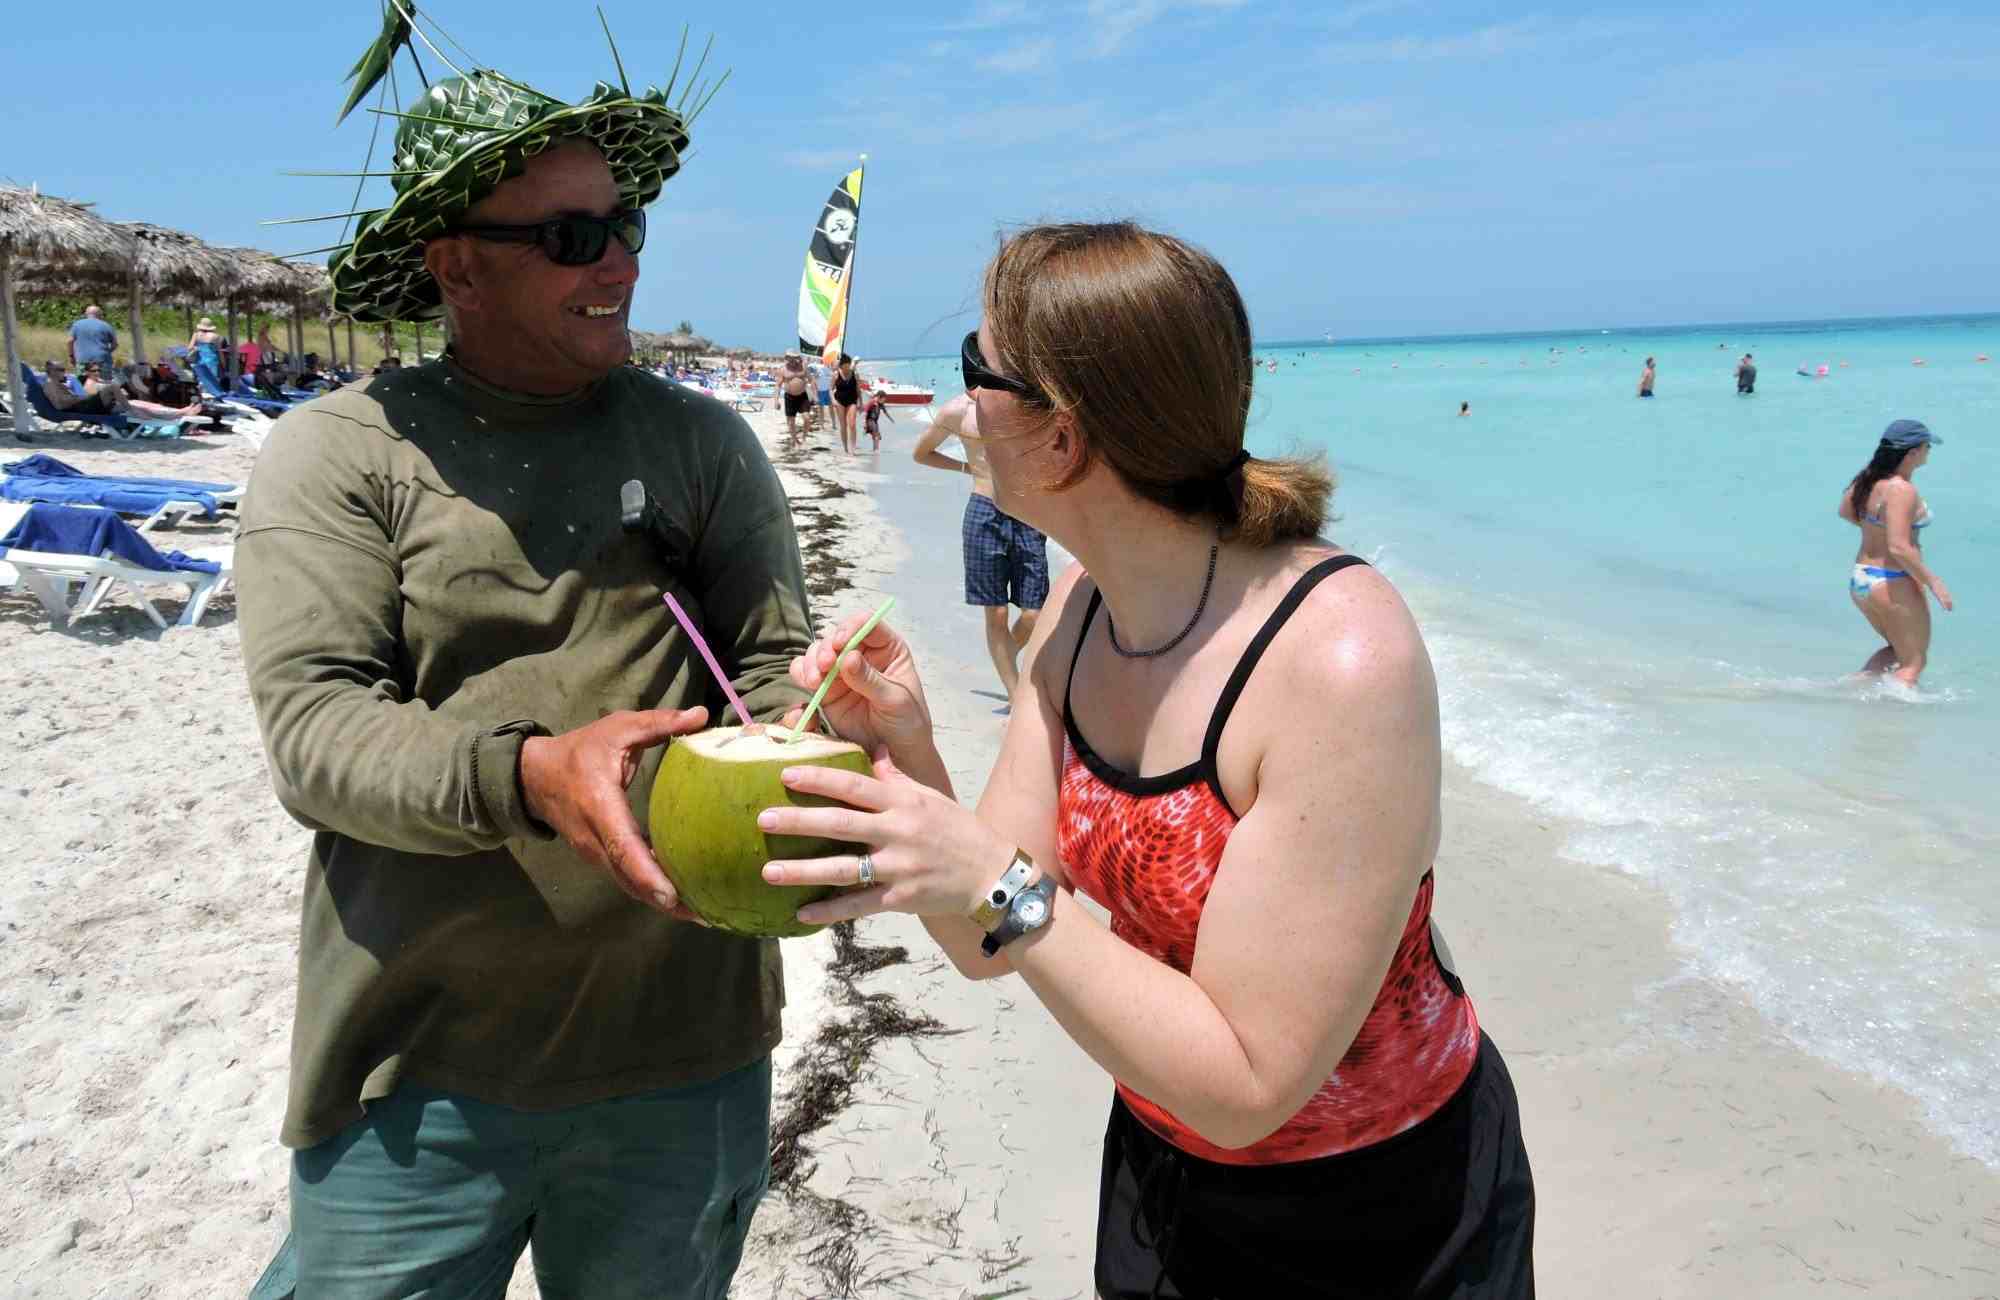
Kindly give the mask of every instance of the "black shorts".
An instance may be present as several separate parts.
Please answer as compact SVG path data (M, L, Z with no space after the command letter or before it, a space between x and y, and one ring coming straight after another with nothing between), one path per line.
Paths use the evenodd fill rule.
M102 416L116 414L116 409L102 388L70 406L59 411L60 416L75 415L80 416Z
M1105 1139L1096 1240L1095 1284L1103 1300L1385 1300L1392 1297L1416 1300L1529 1300L1534 1294L1532 1255L1534 1194L1513 1085L1497 1048L1483 1034L1476 1064L1459 1091L1437 1112L1403 1134L1352 1152L1280 1165L1230 1166L1187 1155L1156 1136L1115 1099Z
M783 394L784 411L787 417L793 417L804 414L808 411L810 404L810 396L805 393L788 393Z

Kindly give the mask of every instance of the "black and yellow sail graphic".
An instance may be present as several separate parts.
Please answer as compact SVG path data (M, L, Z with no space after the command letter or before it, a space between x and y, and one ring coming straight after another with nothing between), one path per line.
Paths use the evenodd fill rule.
M799 347L803 352L819 354L829 365L834 363L843 348L856 245L865 158L864 165L847 174L833 190L823 210L808 248L800 291L798 314Z

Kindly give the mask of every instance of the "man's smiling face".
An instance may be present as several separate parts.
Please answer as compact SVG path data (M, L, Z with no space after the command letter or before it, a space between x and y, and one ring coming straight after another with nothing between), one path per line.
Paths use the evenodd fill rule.
M603 377L627 362L630 349L628 330L631 293L639 274L638 260L612 237L601 260L588 266L558 266L538 245L496 242L461 236L451 241L464 249L466 277L475 300L458 305L458 346L470 368L493 383L526 392L559 394ZM568 215L611 216L623 206L609 168L594 145L576 140L554 144L464 214L463 225L530 225Z

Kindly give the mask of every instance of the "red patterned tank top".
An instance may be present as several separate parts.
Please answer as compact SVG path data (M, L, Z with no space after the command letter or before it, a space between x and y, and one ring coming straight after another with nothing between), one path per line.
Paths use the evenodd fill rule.
M1228 680L1212 715L1199 761L1166 774L1139 778L1115 768L1091 749L1075 722L1066 687L1064 709L1066 739L1059 795L1059 852L1073 885L1109 909L1113 934L1184 974L1190 970L1203 907L1237 818L1223 794L1216 764L1220 739L1234 704L1266 648L1319 580L1363 560L1344 555L1329 558L1302 576L1257 634ZM1225 1164L1254 1165L1299 1161L1354 1150L1402 1133L1429 1116L1453 1096L1476 1062L1480 1034L1472 1002L1438 958L1429 925L1435 877L1425 873L1379 994L1351 1046L1321 1088L1275 1132L1247 1148L1227 1149L1208 1142L1169 1112L1119 1081L1118 1090L1135 1117L1161 1137L1189 1154ZM1093 591L1070 667L1070 682L1102 597Z

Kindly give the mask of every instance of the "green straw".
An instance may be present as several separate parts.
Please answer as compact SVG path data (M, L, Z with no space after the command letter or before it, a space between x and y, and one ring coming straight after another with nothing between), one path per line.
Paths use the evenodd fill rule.
M831 669L809 702L797 725L791 729L791 734L786 743L796 740L803 734L833 682L838 676L848 654L867 637L896 602L896 598L891 596L873 613L847 642Z

